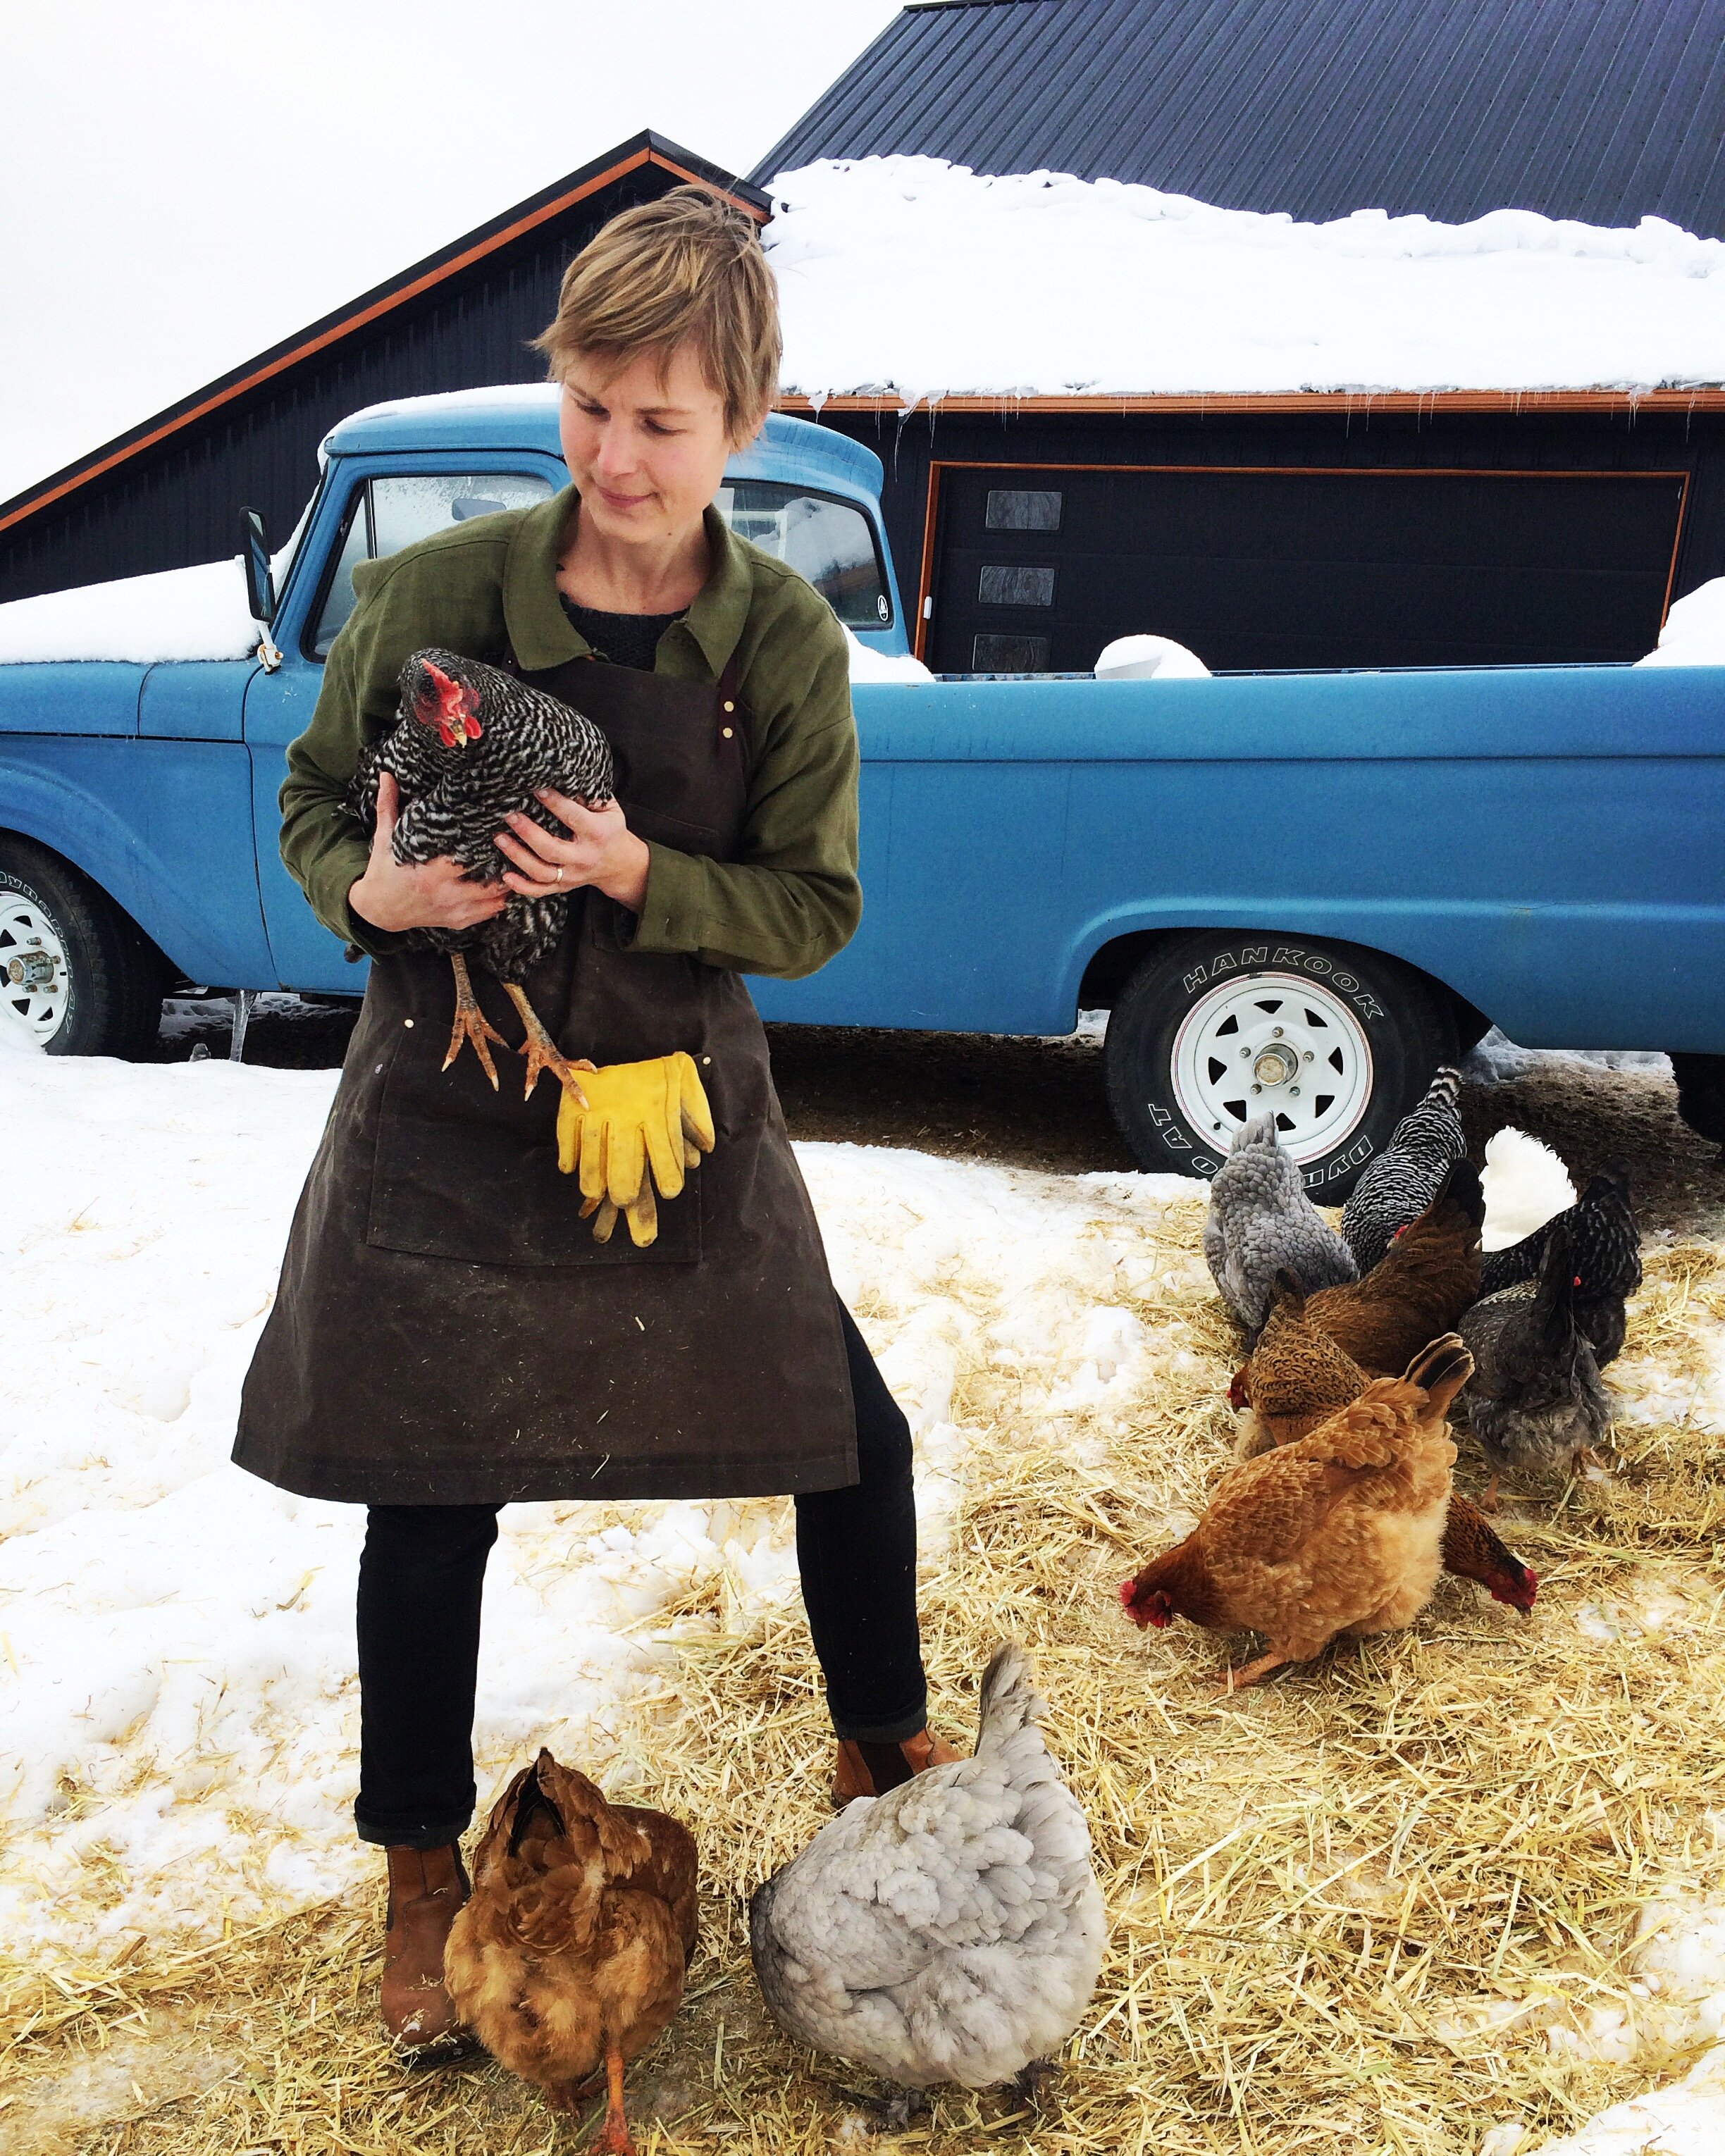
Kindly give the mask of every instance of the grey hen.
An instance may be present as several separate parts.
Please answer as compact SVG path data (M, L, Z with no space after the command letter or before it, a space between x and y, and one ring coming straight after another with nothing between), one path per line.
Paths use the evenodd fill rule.
M375 828L379 773L389 770L398 782L403 802L391 844L394 859L405 866L447 856L458 861L473 881L497 883L511 864L494 843L508 813L516 811L562 836L564 829L534 793L545 787L599 807L613 798L614 785L610 748L602 732L581 713L492 666L436 647L411 654L401 671L398 725L362 757L350 787L348 806L369 834ZM470 952L501 980L526 1028L527 1093L548 1068L567 1086L575 1085L574 1072L547 1035L515 977L551 950L564 931L569 892L540 901L512 893L501 913L467 929L418 928L406 932L408 947L449 953L456 981L456 1013L444 1069L470 1040L494 1087L498 1081L486 1042L503 1042L477 1008L464 954Z
M1627 1159L1620 1158L1606 1163L1589 1181L1579 1201L1518 1243L1484 1255L1481 1291L1487 1296L1518 1282L1536 1278L1548 1241L1560 1229L1568 1235L1575 1286L1573 1301L1576 1318L1593 1348L1596 1363L1603 1368L1621 1350L1626 1326L1625 1300L1639 1288L1642 1277L1639 1229L1633 1207Z
M1435 1194L1449 1167L1466 1156L1466 1142L1456 1109L1461 1082L1460 1072L1449 1065L1439 1068L1420 1101L1398 1123L1388 1147L1365 1171L1343 1209L1341 1232L1363 1275L1379 1262L1399 1232L1422 1213Z
M1460 1402L1493 1474L1484 1509L1491 1509L1500 1475L1507 1471L1570 1471L1578 1457L1589 1457L1610 1423L1609 1405L1592 1348L1574 1314L1575 1277L1568 1231L1557 1226L1547 1240L1537 1281L1520 1282L1475 1303L1461 1319L1461 1335L1474 1358L1475 1368Z
M1341 1237L1324 1221L1306 1194L1299 1168L1279 1146L1275 1115L1268 1112L1245 1125L1234 1137L1230 1154L1214 1178L1203 1236L1204 1250L1219 1294L1248 1334L1255 1338L1268 1316L1278 1270L1287 1270L1307 1292L1352 1282L1359 1276L1354 1260Z
M983 1678L978 1745L973 1758L929 1769L876 1798L855 1799L792 1862L757 1888L750 1906L752 1954L762 1994L774 2018L796 2040L868 2067L901 2093L890 2117L906 2114L905 2092L948 2081L979 2089L1014 2080L1056 2051L1076 2028L1094 1991L1106 1948L1106 1921L1086 1823L1034 1726L1045 1712L1023 1651L1008 1642L996 1650Z

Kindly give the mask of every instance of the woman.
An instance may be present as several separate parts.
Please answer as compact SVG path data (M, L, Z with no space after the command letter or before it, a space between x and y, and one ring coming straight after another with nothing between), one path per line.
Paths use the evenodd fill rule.
M403 2048L423 2051L456 2034L441 1980L443 1943L468 1887L457 1847L475 1799L470 1745L483 1573L503 1502L794 1494L804 1599L839 1747L834 1797L873 1793L954 1753L928 1734L916 1609L910 1432L835 1292L773 1088L765 1040L739 974L804 975L841 949L857 924L855 745L844 634L824 602L787 567L733 537L713 506L728 454L758 432L774 389L780 346L773 286L753 228L703 190L685 187L615 219L571 265L542 346L562 389L561 437L573 485L542 506L474 521L356 572L357 608L332 649L313 722L289 751L281 852L323 923L373 958L364 1007L290 1235L278 1299L248 1377L234 1458L284 1489L369 1507L357 1606L362 1732L357 1831L386 1849L390 1891L382 1990L384 2023ZM446 958L407 947L405 931L472 927L504 906L517 893L572 892L562 942L523 983L564 1056L609 1065L689 1051L706 1083L717 1131L715 1150L663 1209L652 1245L595 1242L555 1163L556 1086L490 1089L470 1055L437 1069L451 980ZM343 804L362 750L395 722L400 667L427 644L503 664L584 711L609 738L620 799L599 810L546 791L562 835L516 815L495 838L507 865L500 885L468 881L452 860L403 867L389 847L397 791L386 774L370 844ZM484 1014L513 1043L511 1005L476 971Z

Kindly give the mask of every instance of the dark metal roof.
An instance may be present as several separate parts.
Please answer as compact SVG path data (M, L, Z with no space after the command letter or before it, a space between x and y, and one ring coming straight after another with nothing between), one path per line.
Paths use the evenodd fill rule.
M1137 182L1217 204L1323 220L1366 207L1460 222L1507 205L1613 227L1654 213L1705 236L1725 235L1725 0L939 0L906 9L756 168L756 181L818 159L906 152L941 157L988 173L1050 170Z

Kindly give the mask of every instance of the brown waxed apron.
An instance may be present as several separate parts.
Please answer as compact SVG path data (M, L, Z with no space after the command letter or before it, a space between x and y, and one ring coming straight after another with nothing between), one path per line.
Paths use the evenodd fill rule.
M519 1059L495 1050L501 1088L493 1092L470 1047L441 1072L454 1006L453 969L444 954L407 952L375 960L327 1127L293 1220L276 1301L246 1378L234 1459L284 1489L326 1500L401 1504L737 1496L837 1488L856 1481L855 1419L837 1307L818 1226L785 1131L761 1024L740 977L686 955L629 953L633 917L601 893L573 893L562 943L521 983L562 1052L602 1065L689 1050L712 1103L716 1143L675 1200L660 1199L658 1240L637 1250L621 1222L608 1245L594 1243L575 1178L557 1172L554 1132L561 1090L548 1075L524 1103ZM721 860L736 857L747 799L747 732L729 670L716 688L579 659L521 678L578 706L608 737L629 826L645 839ZM487 1019L513 1044L521 1024L494 977L474 965L474 988Z

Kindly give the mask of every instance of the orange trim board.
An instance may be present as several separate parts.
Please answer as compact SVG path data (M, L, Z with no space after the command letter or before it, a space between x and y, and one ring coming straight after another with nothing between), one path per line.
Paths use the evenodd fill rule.
M947 471L978 470L1022 473L1096 472L1223 477L1242 475L1301 478L1306 477L1532 480L1572 479L1679 481L1677 511L1662 603L1661 627L1668 614L1682 538L1692 475L1686 468L1652 468L1635 470L1555 468L1246 465L1222 463L1147 465L983 458L930 459L916 615L915 656L926 660L928 603L932 595L942 475Z
M614 164L428 272L248 373L146 434L27 501L0 520L1 532L224 405L444 281L621 177L646 164L655 164L691 183L711 185L699 175L649 146ZM755 206L719 189L738 208L760 222L763 215Z

